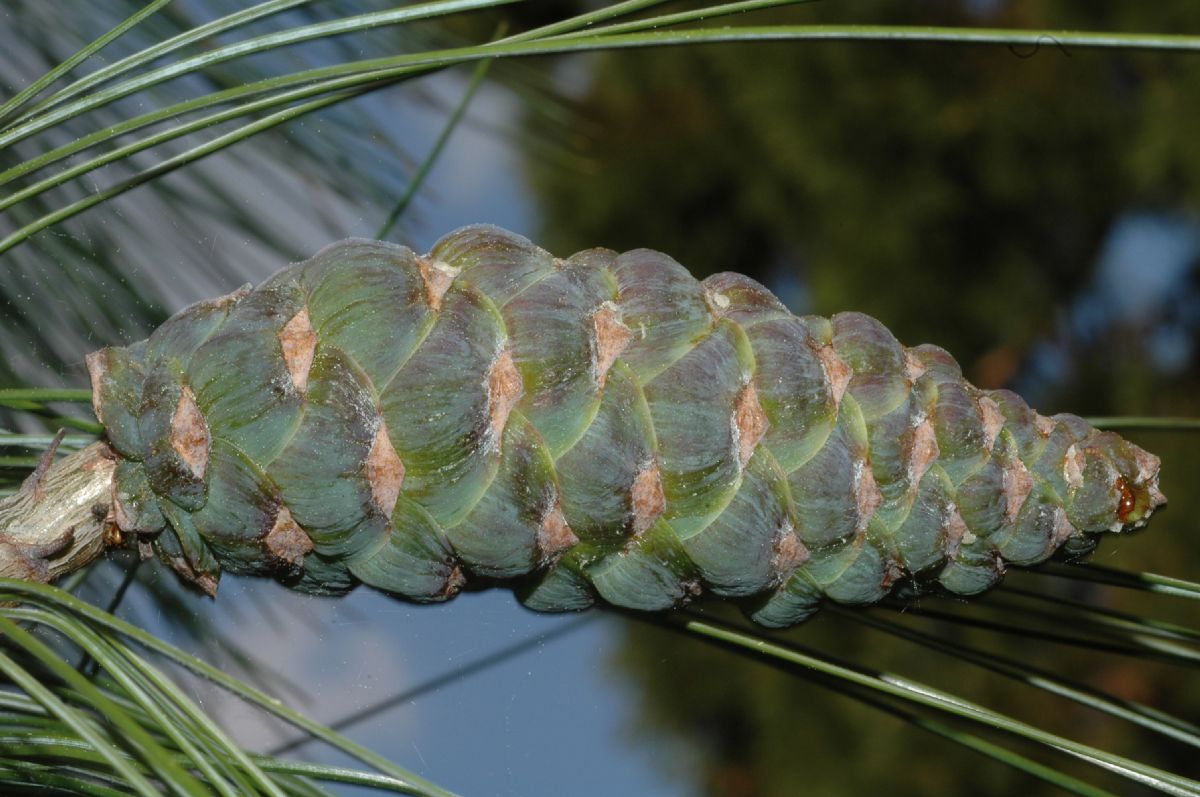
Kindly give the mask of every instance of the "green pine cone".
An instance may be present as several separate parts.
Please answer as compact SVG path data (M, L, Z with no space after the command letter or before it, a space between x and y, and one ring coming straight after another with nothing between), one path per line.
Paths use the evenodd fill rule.
M95 408L119 461L114 489L114 522L211 595L222 571L271 576L301 591L341 594L361 582L413 601L442 601L462 589L509 580L526 606L541 610L577 610L596 600L648 611L672 607L706 591L740 600L755 621L777 627L807 618L824 596L846 604L872 604L898 585L971 595L995 585L1007 565L1040 563L1061 547L1086 552L1098 533L1140 527L1164 499L1157 487L1159 460L1111 433L1099 432L1075 416L1041 417L1010 391L979 391L964 380L953 358L937 347L903 348L879 322L855 312L824 318L794 316L761 285L733 273L697 281L669 257L652 251L587 250L562 261L503 229L478 226L451 233L422 258L401 246L357 240L338 243L258 286L187 308L163 324L147 341L90 355Z

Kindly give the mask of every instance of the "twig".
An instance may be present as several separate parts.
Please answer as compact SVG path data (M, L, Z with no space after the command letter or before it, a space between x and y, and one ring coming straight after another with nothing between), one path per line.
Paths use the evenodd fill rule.
M0 503L0 577L16 578L46 583L79 569L99 556L107 546L120 540L106 538L106 519L111 508L111 494L115 462L106 443L95 443L51 464L40 474L36 473L25 483L32 485L32 489L22 489Z

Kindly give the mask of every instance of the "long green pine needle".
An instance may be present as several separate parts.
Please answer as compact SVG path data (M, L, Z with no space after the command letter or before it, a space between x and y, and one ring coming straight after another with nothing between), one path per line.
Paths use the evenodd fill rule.
M836 606L831 609L848 620L874 628L924 647L958 658L1022 683L1140 726L1193 747L1200 747L1200 728L1178 718L1151 711L1148 707L1133 702L1116 700L1086 687L1064 680L1050 673L1018 661L937 637L863 611L847 610Z
M314 0L269 0L188 29L164 41L154 44L81 77L44 100L35 104L16 118L17 122L23 121L89 89L196 42L200 42L266 17L299 6L314 2Z
M53 68L0 106L0 122L9 117L31 99L86 60L145 19L162 9L171 0L152 0L128 18Z
M849 667L724 626L701 620L683 620L682 627L691 634L733 646L758 652L764 656L791 663L860 687L866 687L879 693L986 725L1044 745L1125 777L1140 784L1177 797L1193 797L1200 794L1200 783L1166 771L1065 738L925 685L889 673L872 674Z
M387 775L405 783L416 793L433 797L456 797L452 793L402 769L387 759L345 738L267 695L201 660L187 654L147 632L51 586L13 579L0 579L0 592L1 600L15 600L35 603L56 612L70 612L91 623L127 638L135 643L212 682L249 703L262 709Z

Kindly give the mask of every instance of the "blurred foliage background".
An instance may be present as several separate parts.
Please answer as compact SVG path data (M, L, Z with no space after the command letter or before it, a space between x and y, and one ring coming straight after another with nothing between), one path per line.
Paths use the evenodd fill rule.
M528 204L525 233L562 256L585 247L655 248L672 254L699 276L730 269L752 275L779 293L796 312L865 311L883 320L904 343L935 342L954 353L979 387L1014 387L1042 411L1101 415L1198 416L1200 358L1200 56L1073 49L1048 38L1035 47L833 43L709 46L500 63L464 125L501 143L512 159L474 162L465 178L481 221L509 222L513 202ZM0 384L83 384L82 355L101 345L138 339L185 302L227 291L339 237L373 234L414 171L429 133L412 119L446 114L461 83L423 84L346 103L256 138L57 227L4 255L0 276ZM801 677L642 625L624 623L615 671L632 686L639 713L632 744L660 747L665 779L714 797L820 794L1056 794L1052 787L971 755ZM1068 735L1194 777L1200 776L1193 750L1125 727L834 615L824 614L788 637L865 665L904 672ZM1200 7L1191 2L1054 4L1020 0L943 0L919 4L862 0L815 3L751 15L744 21L1021 27L1200 33ZM526 3L484 14L312 43L219 66L157 88L163 104L206 81L208 89L352 57L486 38L502 19L519 31L588 4ZM932 621L927 628L1198 720L1200 689L1191 670ZM1163 487L1172 504L1147 533L1102 545L1099 562L1195 578L1199 571L1196 441L1184 433L1143 431L1129 436L1164 458ZM130 1L86 5L10 0L0 8L0 85L11 91L138 7ZM111 58L239 7L233 0L174 2L114 46ZM452 173L434 174L398 236L420 247L440 235ZM332 0L287 12L263 28L387 7L385 3ZM1099 587L1065 583L1063 597L1135 611L1151 603ZM45 209L34 204L0 214L0 235ZM42 200L50 207L94 189L77 182ZM4 168L38 153L28 141L5 152ZM105 182L137 167L136 158L92 179ZM1009 583L1046 586L1046 577L1016 576ZM1155 612L1188 620L1182 609L1154 605ZM1068 772L1095 772L1055 759Z

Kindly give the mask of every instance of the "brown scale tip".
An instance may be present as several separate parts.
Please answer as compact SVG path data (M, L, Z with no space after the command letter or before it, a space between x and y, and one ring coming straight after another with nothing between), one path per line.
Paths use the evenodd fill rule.
M175 571L183 583L201 592L211 598L215 598L219 584L219 574L211 574L197 571L185 557L179 556L170 556L166 563Z
M825 345L816 349L816 354L826 375L827 381L830 386L835 404L839 405L853 375L850 368L838 355L832 345Z
M90 382L93 387L92 402L93 411L96 418L100 423L104 424L104 417L101 396L101 388L105 376L108 370L107 359L107 348L86 354L85 362L90 378Z
M207 424L196 403L193 393L188 386L184 386L181 393L171 424L170 443L195 477L202 479L206 473L211 439Z
M436 312L440 310L443 298L461 269L449 265L443 262L426 257L418 257L416 260L418 269L425 286L427 303L432 310Z
M537 542L542 561L547 564L553 562L564 553L579 543L579 539L570 528L560 504L557 499L546 514L538 531Z
M510 348L505 345L494 362L488 375L488 401L490 426L497 446L502 438L504 429L509 415L524 393L523 381L514 361Z
M756 447L766 433L770 424L767 416L762 408L753 382L748 382L737 397L732 423L736 448L740 467L744 468L752 457Z
M631 330L625 325L615 304L610 301L602 304L592 316L592 331L591 335L593 375L599 387L604 388L608 372L618 357L629 344L633 337Z
M791 577L795 570L807 561L810 557L810 553L797 534L790 522L786 522L778 531L773 544L772 571L775 575L775 582L782 585Z
M378 428L365 464L366 475L371 488L372 502L384 516L390 518L393 513L400 494L405 474L405 467L390 439L385 421L380 417Z
M858 531L864 531L884 499L875 479L870 462L866 460L860 460L855 466L854 488L858 513Z
M435 600L447 600L455 596L460 592L467 582L466 576L461 566L457 564L453 564L448 574L445 582L442 588L435 597Z
M264 544L267 554L288 570L299 571L307 554L312 551L313 545L309 537L294 519L288 509L281 505L278 510L274 523L264 539Z
M665 511L666 503L657 463L651 462L639 471L632 486L631 495L633 514L633 530L635 537L646 531Z
M307 308L302 308L277 333L287 370L298 393L305 394L309 374L314 357L317 340L316 333L312 326Z

